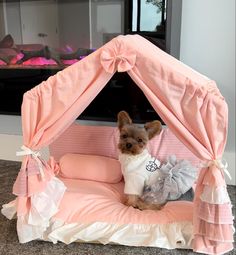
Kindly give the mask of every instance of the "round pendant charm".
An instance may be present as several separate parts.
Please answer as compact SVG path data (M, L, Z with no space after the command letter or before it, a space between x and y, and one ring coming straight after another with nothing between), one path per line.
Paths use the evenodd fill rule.
M155 163L155 159L154 161L149 161L147 165L146 166L146 170L152 172L157 171L155 170L159 169L158 165Z

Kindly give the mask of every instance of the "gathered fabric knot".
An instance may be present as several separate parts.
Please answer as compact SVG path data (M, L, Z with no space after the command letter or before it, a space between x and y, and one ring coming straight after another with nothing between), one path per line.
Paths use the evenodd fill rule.
M21 147L22 151L20 151L16 152L16 156L25 156L30 155L34 158L37 163L42 180L43 178L44 180L45 176L43 168L43 164L40 158L41 156L40 152L38 151L34 151L24 145L22 146Z
M120 42L118 45L114 43L113 47L108 47L103 49L100 56L100 61L102 65L106 72L111 73L111 74L117 72L115 71L121 72L125 72L131 70L135 64L136 60L136 54L133 50L129 49L126 49L124 45Z
M224 159L211 159L213 160L209 160L208 162L202 164L202 167L207 167L214 166L221 170L227 175L230 180L232 180L232 178L228 170L228 164L226 160Z

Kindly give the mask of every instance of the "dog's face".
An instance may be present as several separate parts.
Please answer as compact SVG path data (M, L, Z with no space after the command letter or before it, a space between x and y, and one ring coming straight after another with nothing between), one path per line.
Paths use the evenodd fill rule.
M143 128L135 125L133 124L131 119L127 112L123 111L122 111L118 113L118 127L120 131L120 138L119 142L118 147L121 152L122 153L126 154L135 155L139 154L144 150L146 146L148 141L156 135L160 133L162 128L160 122L158 121L149 122L145 124Z

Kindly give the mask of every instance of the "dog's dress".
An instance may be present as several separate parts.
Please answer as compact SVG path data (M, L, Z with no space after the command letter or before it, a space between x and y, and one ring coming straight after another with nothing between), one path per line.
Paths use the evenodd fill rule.
M180 199L185 200L192 200L187 198L188 197L191 192L188 192L192 187L196 178L197 170L186 160L177 160L175 156L173 155L168 158L166 162L161 165L160 161L150 155L146 148L141 154L132 156L133 155L121 154L119 156L119 160L121 164L121 167L125 182L125 186L124 193L128 194L141 196L143 200L149 203L158 203L160 204L170 200L176 200ZM181 198L186 193L186 198Z
M177 200L192 200L194 195L192 187L197 177L197 169L191 165L190 161L184 160L177 160L175 155L170 155L167 159L161 166L159 170L159 175L157 179L149 185L145 185L143 192L142 199L147 202L152 203L165 203L166 201Z
M159 174L160 161L150 155L146 148L143 152L137 155L120 154L119 156L119 160L121 164L121 167L125 182L125 186L124 191L125 194L136 195L140 196L143 194L143 190L144 186L153 184L150 182L154 179L157 179Z

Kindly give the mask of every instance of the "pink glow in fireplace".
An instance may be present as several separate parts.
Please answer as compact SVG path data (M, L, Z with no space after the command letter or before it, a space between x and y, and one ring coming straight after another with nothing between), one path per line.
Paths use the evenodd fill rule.
M42 66L49 67L64 67L75 63L88 55L96 49L90 49L78 48L77 50L73 50L68 44L62 49L56 49L46 46L39 44L28 44L16 45L11 35L6 35L0 42L0 66L4 67L3 66L11 68L17 67L18 69L20 66L36 67Z
M58 65L57 61L56 61L52 59L48 59L44 57L32 57L29 59L24 61L19 65L26 66L56 66ZM11 58L12 59L8 62L4 62L6 61L0 59L0 65L2 66L6 66L8 65L12 67L16 66L23 58L24 60L24 54L22 53L17 53L17 55ZM77 62L85 56L80 56L79 59L65 59L61 60L61 64L66 65L64 66L71 65ZM1 59L1 55L0 57Z

